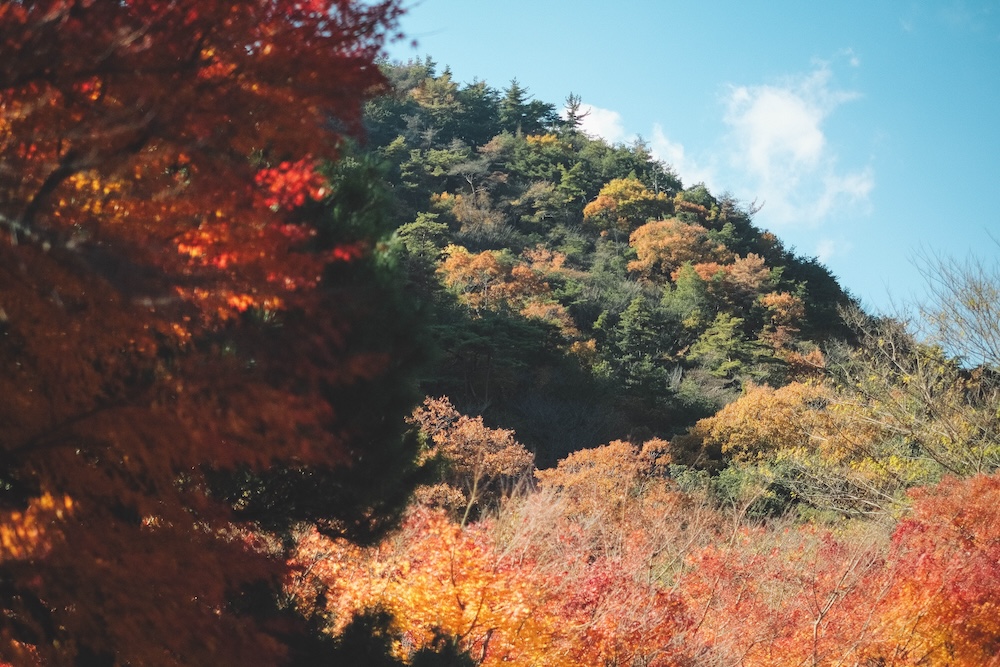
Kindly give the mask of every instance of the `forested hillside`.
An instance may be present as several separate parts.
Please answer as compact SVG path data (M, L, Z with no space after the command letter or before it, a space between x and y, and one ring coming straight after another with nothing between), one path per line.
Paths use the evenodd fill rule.
M405 266L411 281L434 311L434 337L440 356L425 384L426 394L447 395L459 408L515 430L544 462L616 437L669 436L731 402L749 381L779 386L822 370L821 344L850 336L836 312L851 301L823 265L786 249L778 238L753 226L750 207L695 183L686 188L670 167L653 158L645 144L611 145L580 131L581 103L571 94L563 107L533 99L515 80L501 90L482 82L459 84L429 61L384 66L395 93L369 102L364 112L369 141L357 157L382 172L399 226L391 241L391 257Z
M972 666L1000 664L1000 268L931 258L931 297L912 320L864 313L825 267L753 225L754 205L682 180L642 143L615 146L581 131L582 100L540 101L518 84L459 83L432 62L384 63L382 45L398 31L399 2L159 0L0 3L0 645L0 665L99 667L205 665L834 666Z

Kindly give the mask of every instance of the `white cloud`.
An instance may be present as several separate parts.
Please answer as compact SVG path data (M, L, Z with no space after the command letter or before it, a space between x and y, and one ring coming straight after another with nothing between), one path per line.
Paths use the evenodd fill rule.
M827 63L819 63L809 74L784 79L776 84L731 86L725 95L723 122L728 130L709 151L703 151L694 156L681 143L670 138L660 124L653 125L650 149L653 156L671 166L688 186L701 182L718 194L720 185L742 200L760 202L763 207L759 217L766 226L779 226L793 224L814 227L849 208L866 211L875 183L874 172L870 164L843 168L824 128L824 123L839 107L861 97L857 92L838 89L832 82L833 75ZM617 111L582 103L581 130L612 144L634 139L634 135L627 134L622 115ZM860 63L852 51L845 50L837 54L853 67ZM819 249L820 255L829 256L834 250L830 244Z
M612 144L624 141L626 137L626 133L621 115L619 112L587 104L581 104L580 111L585 114L580 125L580 129L589 135L599 137Z
M655 122L653 129L653 135L650 147L651 154L657 159L672 167L684 184L688 186L698 183L705 183L711 191L715 191L714 172L711 168L702 166L686 154L683 144L673 141L668 137L660 124Z
M825 217L841 202L854 205L867 205L870 194L874 187L874 177L873 170L869 167L860 170L843 174L828 173L823 180L822 194L816 202L815 212L818 217Z
M656 158L674 166L678 171L686 162L686 158L684 146L680 143L673 142L668 138L663 129L661 124L655 122L653 130L653 136L651 150Z
M769 181L781 167L790 166L814 167L822 154L826 140L819 126L823 114L821 110L793 90L768 87L749 88L739 87L732 90L729 100L729 110L724 120L734 129L741 151L738 156L757 176Z
M730 164L741 175L743 195L765 202L764 216L775 224L800 223L817 224L844 205L866 206L874 184L874 174L870 167L845 171L838 165L835 150L831 147L822 124L838 107L859 97L857 92L838 90L831 84L832 74L828 66L821 64L808 75L788 79L776 85L733 86L728 91L724 121L731 131L724 141Z

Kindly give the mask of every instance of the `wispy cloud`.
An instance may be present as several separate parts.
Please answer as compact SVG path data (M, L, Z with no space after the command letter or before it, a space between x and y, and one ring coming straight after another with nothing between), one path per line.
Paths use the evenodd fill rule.
M967 2L963 0L956 0L945 5L939 9L941 19L948 27L960 32L980 32L989 25L995 8L992 3Z
M830 214L840 204L857 205L866 205L875 184L873 168L868 166L863 169L842 174L830 172L824 176L821 196L815 201L815 214L821 218Z
M815 253L816 258L821 262L825 264L830 260L830 258L839 253L839 245L833 239L824 238L819 240L816 246Z
M853 49L849 48L843 50L838 54L846 58L851 67L857 68L861 66L861 58L855 53Z
M726 109L724 120L730 131L723 143L730 165L740 176L744 197L765 201L767 219L774 224L805 223L814 226L843 205L866 206L874 184L874 172L870 166L849 170L842 169L838 163L836 151L829 143L822 124L838 107L861 97L857 92L837 89L832 82L832 72L826 64L820 64L809 74L788 78L778 84L730 86L724 100Z

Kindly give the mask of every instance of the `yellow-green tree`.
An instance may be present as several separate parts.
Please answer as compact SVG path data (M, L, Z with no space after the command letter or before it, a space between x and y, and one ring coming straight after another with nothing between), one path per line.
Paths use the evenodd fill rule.
M991 472L1000 466L1000 418L996 409L1000 396L994 370L987 366L965 371L958 359L949 357L942 347L918 342L903 322L887 318L871 318L855 310L846 314L861 342L853 349L839 351L830 367L851 401L868 406L874 419L886 429L896 434L903 447L900 454L938 469L938 476L945 473L961 476Z
M584 207L584 219L596 225L602 230L616 233L627 233L650 220L662 218L670 214L673 209L672 201L663 193L654 193L635 177L613 179L602 187L597 197Z

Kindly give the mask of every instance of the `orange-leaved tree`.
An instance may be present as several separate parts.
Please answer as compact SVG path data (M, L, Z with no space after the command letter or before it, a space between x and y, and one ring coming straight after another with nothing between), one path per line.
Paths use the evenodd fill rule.
M690 639L701 653L698 664L734 664L758 666L898 664L893 662L865 662L870 644L874 641L877 612L884 608L888 590L884 566L886 535L876 526L845 527L835 533L812 526L739 527L727 542L723 540L691 555L680 585L681 595L698 624Z
M866 649L873 663L897 665L953 665L957 667L999 665L1000 658L1000 618L997 613L1000 595L1000 475L980 475L962 480L950 476L936 486L912 490L913 512L901 521L892 538L892 567L889 573L890 589L878 615L878 634Z
M730 261L733 255L725 246L709 238L707 229L699 225L674 219L646 223L636 229L630 236L630 244L636 253L636 259L629 262L628 269L635 272L644 278L652 280L664 280L687 262L695 264ZM713 272L722 268L720 264Z
M680 586L684 601L700 621L692 639L703 653L700 664L799 665L987 666L1000 664L1000 631L996 613L1000 583L998 520L1000 477L980 475L966 479L948 478L937 485L911 491L912 509L887 537L887 525L874 522L849 523L828 531L807 525L779 525L741 528L727 541L692 554Z
M666 442L652 439L641 450L623 441L578 453L541 476L540 490L509 496L486 517L464 525L425 507L414 508L399 531L373 547L361 548L343 539L329 539L309 530L299 536L294 558L299 570L288 580L288 591L305 609L324 611L329 632L343 634L351 618L363 609L380 608L392 613L398 654L405 659L443 633L483 665L684 665L692 651L685 641L693 627L682 598L669 582L681 569L685 554L712 534L713 513L688 500L662 474L669 459ZM452 419L441 401L429 401L420 418L425 428L446 428Z
M469 417L458 412L446 397L436 398L427 397L422 406L414 411L408 422L418 427L430 440L426 455L442 457L448 469L441 483L420 489L416 497L430 504L464 511L467 518L475 506L498 501L531 475L534 465L534 455L517 441L512 430L488 428L481 417Z
M437 269L445 285L456 293L460 301L476 312L483 310L499 310L510 307L522 307L531 300L549 293L551 289L539 272L521 262L517 262L497 251L488 250L473 254L462 246L450 245L444 251L446 256Z
M396 650L404 660L417 649L429 646L441 634L454 640L481 665L576 665L568 650L579 638L565 629L563 619L552 614L552 604L529 560L511 558L493 548L488 522L461 526L443 514L419 507L405 521L399 533L375 547L361 550L343 540L331 540L311 531L301 536L295 556L301 574L290 579L288 591L309 610L319 607L329 615L331 633L340 633L348 620L362 609L376 607L390 612L396 620L395 633L403 638Z
M552 469L537 471L541 491L504 506L498 515L500 541L508 552L525 554L542 577L544 595L553 600L557 617L580 639L570 649L576 664L601 665L686 665L693 648L687 641L692 624L684 602L670 584L691 545L711 535L712 515L683 494L664 476L671 459L668 443L654 438L640 448L622 440L573 453Z
M382 324L367 339L363 324L378 316L379 293L372 281L356 280L369 246L363 233L343 231L320 203L332 194L320 162L336 158L343 137L358 129L362 102L384 84L375 62L400 13L397 1L265 0L238 3L215 0L55 0L0 4L0 436L0 658L21 663L37 653L46 664L275 664L288 656L288 626L261 612L260 598L284 561L270 558L236 520L252 518L276 528L294 518L323 519L330 530L373 532L383 516L379 497L402 498L383 471L401 470L409 454L385 414L404 412L398 391L384 391L378 380L403 371L388 347L404 337ZM338 479L323 498L304 498L312 470ZM358 491L340 471L349 464L365 488Z

